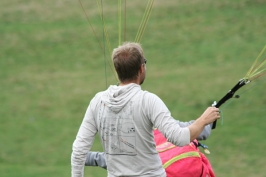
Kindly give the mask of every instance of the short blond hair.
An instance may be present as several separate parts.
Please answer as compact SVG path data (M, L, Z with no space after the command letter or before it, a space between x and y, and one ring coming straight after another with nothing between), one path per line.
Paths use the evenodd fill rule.
M138 74L141 64L145 63L144 62L144 53L142 48L140 44L139 43L129 42L125 42L124 44L118 47L113 50L112 57L115 69L118 75L118 77L121 82L130 81L136 79L138 76Z

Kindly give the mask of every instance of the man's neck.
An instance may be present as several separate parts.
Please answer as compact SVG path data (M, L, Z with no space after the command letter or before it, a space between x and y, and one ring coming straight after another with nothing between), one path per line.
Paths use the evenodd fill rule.
M134 83L140 85L140 84L138 80L133 80L135 81L122 82L118 85L121 86L123 86Z

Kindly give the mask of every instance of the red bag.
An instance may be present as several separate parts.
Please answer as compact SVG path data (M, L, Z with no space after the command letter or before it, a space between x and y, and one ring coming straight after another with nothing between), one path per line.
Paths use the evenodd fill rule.
M180 147L176 146L169 142L168 143L166 139L158 130L154 130L154 134L157 152L159 153L163 166L164 167L167 174L167 177L196 177L194 176L201 177L215 177L215 175L213 171L210 163L206 156L202 153L201 153L197 147L198 146L198 142L199 141L195 140L188 145L186 146Z

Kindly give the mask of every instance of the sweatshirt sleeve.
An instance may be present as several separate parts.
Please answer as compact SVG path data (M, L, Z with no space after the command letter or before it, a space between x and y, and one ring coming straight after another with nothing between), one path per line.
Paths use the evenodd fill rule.
M200 134L196 139L199 140L205 140L210 136L212 128L212 123L210 124L205 126L203 130ZM180 127L186 127L193 123L195 120L192 120L188 122L183 122L176 120Z
M95 134L96 136L97 130L96 125L91 106L91 102L85 114L84 118L80 127L72 148L71 162L72 172L71 170L72 176L73 177L83 177L84 175L84 166L86 158L86 156L89 150L90 150L94 140Z
M101 168L107 169L107 166L105 158L105 153L103 152L94 152L90 151L87 155L86 162L85 161L85 166L96 166L103 167Z
M184 146L190 143L190 131L188 127L181 127L176 120L172 117L170 112L166 106L160 98L154 94L148 92L144 98L144 108L146 109L148 116L153 124L154 127L158 128L159 131L166 137L168 141L176 145L177 146Z

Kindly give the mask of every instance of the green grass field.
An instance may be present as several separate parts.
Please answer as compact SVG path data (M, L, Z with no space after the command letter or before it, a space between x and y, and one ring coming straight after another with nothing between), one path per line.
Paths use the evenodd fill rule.
M111 68L103 61L109 56L108 49L104 55L94 35L78 1L65 0L47 1L20 0L6 1L0 0L0 97L1 101L0 114L1 121L0 126L0 177L62 177L71 176L70 157L74 140L86 109L91 99L98 91L105 90L108 84L117 84ZM156 0L154 7L141 42L148 60L147 67L147 78L142 88L156 94L162 98L176 119L185 121L197 118L213 101L217 101L244 76L266 43L266 0L226 0L222 1L200 0L174 0L162 1ZM221 108L224 120L221 126L221 119L209 139L203 143L209 146L211 153L208 157L218 177L261 177L265 176L266 122L266 99L265 88L266 84L265 77L249 84L239 91L240 99L234 99ZM127 2L127 23L126 40L134 41L147 1L135 0ZM117 1L103 1L104 7L104 15L112 49L118 45ZM81 1L102 44L102 24L97 7L97 1ZM106 177L106 171L95 167L86 167L85 177ZM97 138L92 150L103 150Z

